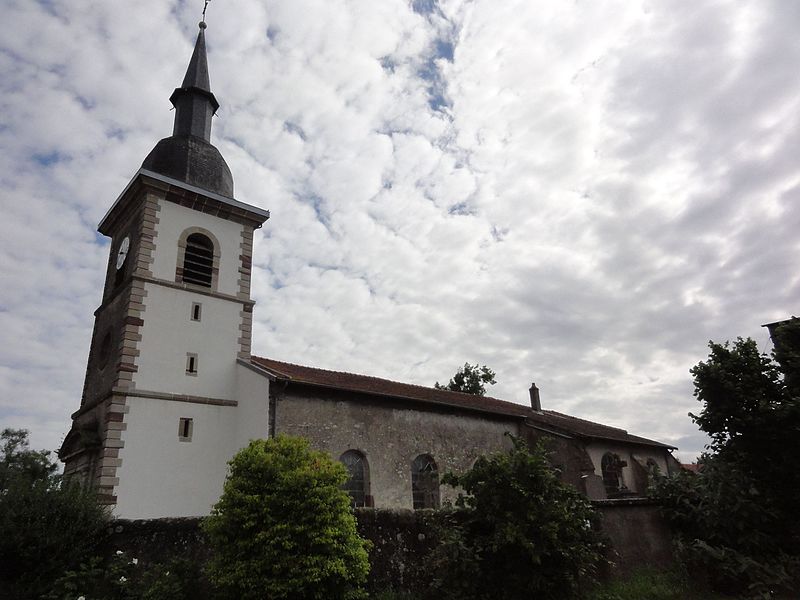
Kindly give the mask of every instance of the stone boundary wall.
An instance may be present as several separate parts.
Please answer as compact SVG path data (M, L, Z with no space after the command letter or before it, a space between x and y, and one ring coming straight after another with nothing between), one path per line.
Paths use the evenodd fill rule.
M402 510L356 509L359 533L374 544L370 553L371 570L368 587L371 592L388 590L405 591L414 595L427 590L432 574L426 560L436 543L432 526L436 512L429 510ZM600 500L593 503L599 514L599 526L610 542L609 558L614 565L604 575L625 574L640 567L664 568L672 564L670 533L659 513L657 504L647 499ZM148 520L117 520L111 523L106 551L109 555L118 550L138 559L142 565L165 563L175 558L188 559L199 565L206 561L210 553L204 536L199 528L200 518L165 518Z
M609 543L607 558L612 564L605 574L607 576L614 574L624 575L639 568L648 567L659 569L668 568L673 565L673 557L671 533L665 521L661 515L658 503L653 500L642 498L614 499L593 501L592 503L599 516L599 527Z

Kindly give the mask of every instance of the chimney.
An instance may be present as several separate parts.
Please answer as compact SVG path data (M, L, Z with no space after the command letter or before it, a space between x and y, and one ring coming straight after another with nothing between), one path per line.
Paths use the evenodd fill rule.
M539 390L534 382L532 383L529 392L530 396L531 406L533 410L540 413L542 412L540 398Z

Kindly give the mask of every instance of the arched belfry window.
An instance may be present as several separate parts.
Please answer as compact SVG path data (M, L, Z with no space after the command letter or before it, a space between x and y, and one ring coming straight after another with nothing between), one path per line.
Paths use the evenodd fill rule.
M342 487L350 496L353 507L362 507L367 506L367 502L369 495L369 475L367 462L365 456L360 452L356 450L349 450L342 454L339 460L346 468L349 475L348 479Z
M435 508L439 508L440 501L438 468L433 458L430 455L424 454L416 457L411 465L413 509Z
M182 280L187 283L208 287L212 287L214 260L214 244L208 237L200 233L193 233L187 237L183 265L182 276Z
M621 460L617 454L608 452L603 455L601 462L601 468L603 481L607 495L610 497L626 489L622 480L622 471L623 467L628 466L626 462Z

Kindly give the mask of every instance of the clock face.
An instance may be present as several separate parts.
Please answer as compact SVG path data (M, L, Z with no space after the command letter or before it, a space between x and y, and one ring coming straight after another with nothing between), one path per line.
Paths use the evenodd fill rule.
M119 246L117 254L116 269L118 270L124 265L129 249L130 241L127 235L122 241Z

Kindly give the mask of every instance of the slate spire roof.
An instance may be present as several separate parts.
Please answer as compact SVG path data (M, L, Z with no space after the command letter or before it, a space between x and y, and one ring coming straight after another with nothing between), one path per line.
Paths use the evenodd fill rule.
M176 110L173 135L191 135L202 138L210 144L211 118L220 106L211 90L207 59L204 31L206 27L205 23L201 22L193 53L181 86L175 89L170 99Z
M173 178L229 198L233 198L233 179L229 168L219 151L211 143L211 133L212 119L219 107L219 103L211 90L207 59L205 36L206 23L201 22L194 49L181 86L175 89L169 98L175 109L175 116L172 136L160 140L143 162L141 168Z

